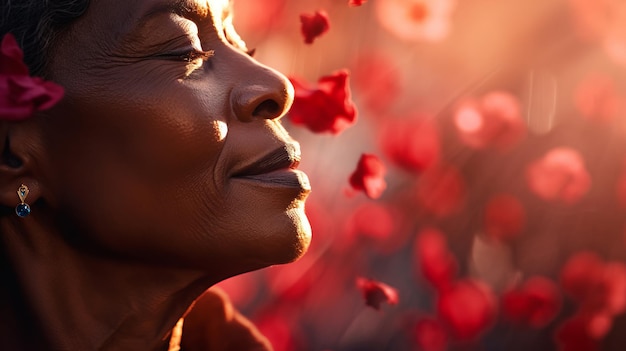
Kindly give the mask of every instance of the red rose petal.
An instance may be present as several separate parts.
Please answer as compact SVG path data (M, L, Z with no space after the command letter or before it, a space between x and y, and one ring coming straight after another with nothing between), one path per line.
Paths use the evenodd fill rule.
M361 291L367 305L378 310L383 302L392 305L397 304L399 300L397 291L388 285L378 281L361 278L357 278L357 286Z
M384 179L386 170L384 165L377 156L370 154L362 154L358 162L356 170L350 176L349 181L352 187L356 190L362 191L370 198L375 199L380 197L386 188L386 183Z
M300 14L301 28L301 32L304 38L305 44L312 44L314 40L329 30L330 24L328 16L326 12L321 10L311 14Z
M351 99L351 94L348 82L349 73L345 70L341 70L327 76L321 77L318 82L317 87L313 88L309 87L306 83L294 78L290 79L295 89L295 96L294 101L289 113L289 117L291 122L298 125L304 125L312 131L318 133L325 133L338 134L355 123L356 119L356 108Z

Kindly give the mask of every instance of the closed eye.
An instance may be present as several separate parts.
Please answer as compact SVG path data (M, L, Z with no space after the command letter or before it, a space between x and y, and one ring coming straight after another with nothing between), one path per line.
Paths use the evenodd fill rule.
M164 54L156 55L157 58L161 59L177 61L192 62L200 59L206 61L214 55L214 51L212 50L205 51L194 49L188 50L183 52L173 53L168 53Z

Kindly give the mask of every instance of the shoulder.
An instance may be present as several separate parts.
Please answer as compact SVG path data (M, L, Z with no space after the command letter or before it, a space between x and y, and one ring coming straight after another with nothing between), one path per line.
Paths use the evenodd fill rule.
M247 318L235 309L227 295L223 290L214 287L208 290L195 301L179 325L180 349L186 351L273 351L271 344ZM176 329L173 333L173 338L176 338Z

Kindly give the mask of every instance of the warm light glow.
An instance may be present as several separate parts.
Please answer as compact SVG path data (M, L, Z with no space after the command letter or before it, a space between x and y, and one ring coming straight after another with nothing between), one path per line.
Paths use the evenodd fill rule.
M483 125L483 118L481 114L475 109L470 107L466 107L460 109L455 116L455 121L457 126L461 131L471 133L480 130Z

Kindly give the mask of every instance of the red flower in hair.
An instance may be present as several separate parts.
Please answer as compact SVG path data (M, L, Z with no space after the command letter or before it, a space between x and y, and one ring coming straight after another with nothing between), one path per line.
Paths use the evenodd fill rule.
M376 309L380 309L380 305L385 302L392 305L397 304L399 300L397 291L388 285L377 281L363 278L357 278L357 285L361 291L367 305Z
M6 34L4 37L0 46L0 119L14 121L23 120L31 116L34 112L48 109L55 105L63 96L64 92L63 88L54 83L45 81L38 77L33 77L29 76L28 68L23 61L23 52L19 47L14 37L10 34Z
M301 28L301 32L304 38L306 44L312 44L315 39L323 34L328 31L330 27L328 15L323 11L318 11L313 14L300 14Z
M352 187L356 190L362 190L370 198L376 199L381 196L386 187L386 183L384 177L386 170L384 165L377 156L370 154L362 154L356 169L351 175L349 180Z
M289 116L292 123L306 126L312 131L318 133L326 132L334 134L338 134L355 122L356 118L356 108L351 99L351 94L348 83L348 72L345 70L341 70L330 75L321 77L316 88L311 88L306 84L294 78L290 79L295 88L295 98Z

